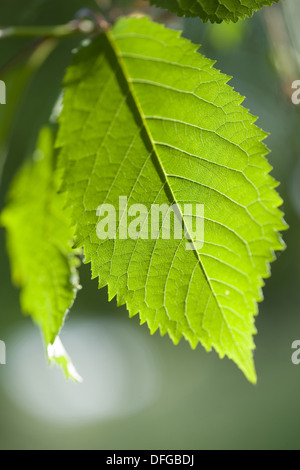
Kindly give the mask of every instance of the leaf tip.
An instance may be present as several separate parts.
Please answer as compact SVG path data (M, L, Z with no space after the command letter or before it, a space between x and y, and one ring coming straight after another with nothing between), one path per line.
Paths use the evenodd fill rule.
M47 346L47 356L50 363L54 363L60 366L64 372L66 378L71 379L76 382L82 383L83 379L78 373L64 347L58 335L52 345L50 342Z

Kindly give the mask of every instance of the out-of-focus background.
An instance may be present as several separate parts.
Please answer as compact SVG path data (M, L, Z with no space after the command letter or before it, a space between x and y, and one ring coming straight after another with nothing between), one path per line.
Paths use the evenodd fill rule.
M233 78L229 84L246 97L244 104L254 115L259 116L258 125L270 133L266 143L272 152L268 157L274 169L272 175L281 182L279 191L284 200L284 209L290 229L284 235L288 248L272 266L272 276L266 283L264 291L265 299L256 322L257 328L255 360L258 374L258 385L249 384L234 364L226 359L220 361L214 351L208 354L199 346L194 352L183 340L175 347L168 337L150 336L147 326L139 326L138 318L129 319L125 308L117 308L114 300L108 304L106 289L98 291L96 280L91 281L89 265L81 268L81 289L61 335L65 345L84 380L83 385L66 382L61 371L47 366L40 334L29 318L25 318L20 311L18 292L11 283L9 263L5 248L5 232L0 229L0 339L7 343L7 365L0 365L0 449L227 449L299 449L300 391L300 367L291 363L292 342L300 337L300 106L292 103L292 82L300 79L300 0L286 0L283 4L264 9L251 19L234 24L215 25L203 24L198 19L180 19L152 8L153 16L173 28L182 29L185 36L202 45L201 52L217 61L216 66ZM7 105L0 105L0 137L1 209L11 179L18 167L33 150L39 128L47 122L60 91L61 79L79 38L64 39L57 43L50 41L36 48L32 56L27 55L33 41L13 38L0 40L0 79L7 82ZM110 0L0 0L0 26L58 24L68 22L80 8L109 8ZM127 2L115 2L113 14L118 14ZM146 2L138 2L137 8L144 9Z

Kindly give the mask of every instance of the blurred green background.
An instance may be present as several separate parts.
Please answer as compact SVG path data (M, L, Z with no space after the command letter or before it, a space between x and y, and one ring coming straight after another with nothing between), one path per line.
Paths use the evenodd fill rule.
M281 182L279 191L284 200L284 209L290 229L284 235L288 248L272 266L272 277L267 280L264 290L265 299L256 322L257 329L255 359L259 382L255 387L248 383L235 365L226 359L220 361L214 351L208 354L199 347L193 352L183 340L176 348L168 337L150 336L146 326L139 326L138 318L129 319L125 308L117 308L114 300L108 304L106 289L98 292L96 280L90 281L89 265L81 268L82 289L65 325L62 338L80 373L85 378L83 385L67 383L59 370L48 368L39 331L20 312L18 292L11 283L9 262L5 249L5 232L0 229L0 338L7 343L7 365L0 365L0 449L229 449L299 449L300 393L300 367L291 363L292 342L300 337L300 106L291 104L292 82L300 78L299 0L287 0L283 5L276 5L254 15L253 19L233 25L217 25L203 24L197 19L180 19L155 9L150 10L154 18L184 32L185 36L202 45L201 52L217 61L216 67L233 78L229 84L246 97L244 104L254 115L259 116L258 125L270 133L266 143L272 152L268 157L274 169L272 175ZM64 39L57 43L50 41L29 60L23 48L31 48L32 40L11 38L0 41L0 79L7 83L7 105L0 105L0 172L2 176L0 195L2 209L11 179L18 167L33 150L39 128L47 122L60 91L61 79L79 38ZM57 24L69 21L80 8L109 8L110 0L0 0L0 26ZM117 15L128 2L115 2L113 14ZM146 2L138 2L136 7L141 10L146 8Z

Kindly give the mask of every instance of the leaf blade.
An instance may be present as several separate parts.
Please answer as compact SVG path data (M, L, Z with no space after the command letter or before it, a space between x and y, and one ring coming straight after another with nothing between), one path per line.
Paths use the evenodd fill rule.
M194 348L199 341L208 350L213 346L222 358L226 354L238 364L250 381L255 382L255 372L252 358L254 326L254 317L257 312L257 301L261 300L262 278L269 276L269 262L274 259L273 250L284 248L277 231L285 229L279 207L281 200L274 190L276 183L268 174L270 166L264 157L267 151L261 140L267 135L252 124L255 120L240 104L243 99L227 85L228 78L213 68L213 62L196 53L197 47L180 38L179 34L143 19L121 19L107 35L99 38L77 55L67 73L65 81L65 99L57 145L61 148L61 165L65 167L64 183L69 202L72 206L78 245L84 246L86 262L91 262L93 277L99 277L99 288L108 285L109 298L117 296L118 304L126 303L131 317L139 312L142 323L147 322L152 333L159 328L162 334L167 332L176 344L183 335ZM95 228L98 220L96 212L100 203L110 203L117 207L120 195L128 196L128 204L144 203L149 211L153 204L175 204L182 213L185 203L199 202L205 205L205 222L206 238L203 249L186 251L184 240L142 239L112 239L99 242ZM125 220L119 213L118 224L119 233ZM71 114L76 123L70 121Z
M7 245L10 258L13 282L21 289L21 305L23 312L31 316L35 323L41 328L46 346L48 351L55 351L54 345L59 343L58 335L63 325L69 309L73 303L79 286L77 270L78 262L75 251L71 247L73 232L68 223L64 209L64 198L57 194L57 181L54 175L53 137L49 128L44 128L40 134L34 160L27 160L12 182L8 196L8 202L1 215L1 223L5 226L7 234ZM61 346L61 355L48 355L49 360L63 363L63 368L67 375L77 381L71 361Z
M151 0L151 3L159 7L167 9L175 13L179 16L194 17L200 17L205 22L209 21L213 23L219 23L223 21L231 21L236 22L240 19L244 19L252 16L254 12L259 10L263 7L272 5L280 0L199 0Z

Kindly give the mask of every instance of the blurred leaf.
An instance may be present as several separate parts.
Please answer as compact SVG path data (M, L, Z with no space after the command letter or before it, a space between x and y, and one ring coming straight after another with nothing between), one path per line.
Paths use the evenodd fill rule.
M78 288L78 277L76 268L78 264L78 259L71 247L73 232L69 227L67 213L63 208L64 202L62 195L57 194L57 183L54 179L54 169L53 138L50 130L46 127L41 132L34 157L35 161L26 162L13 181L8 197L8 203L2 214L1 220L7 231L7 245L11 262L13 282L21 288L21 305L24 312L30 315L37 324L41 327L46 345L57 344L57 336L64 322L65 316L73 302ZM50 358L62 363L62 354L54 354ZM64 355L64 370L69 359Z
M16 57L8 64L0 68L1 76L6 85L6 105L0 106L0 182L6 158L8 145L11 137L13 125L18 110L22 102L22 97L24 94L32 77L37 70L43 63L56 46L56 41L50 38L49 40L40 42L33 51L28 60L24 63L18 64L14 64ZM28 52L24 49L23 54L26 56ZM22 56L22 50L20 54Z
M246 22L241 21L237 23L228 23L224 22L221 24L211 24L208 30L208 35L211 45L216 49L222 51L230 51L235 47L239 46L244 36L246 29Z

